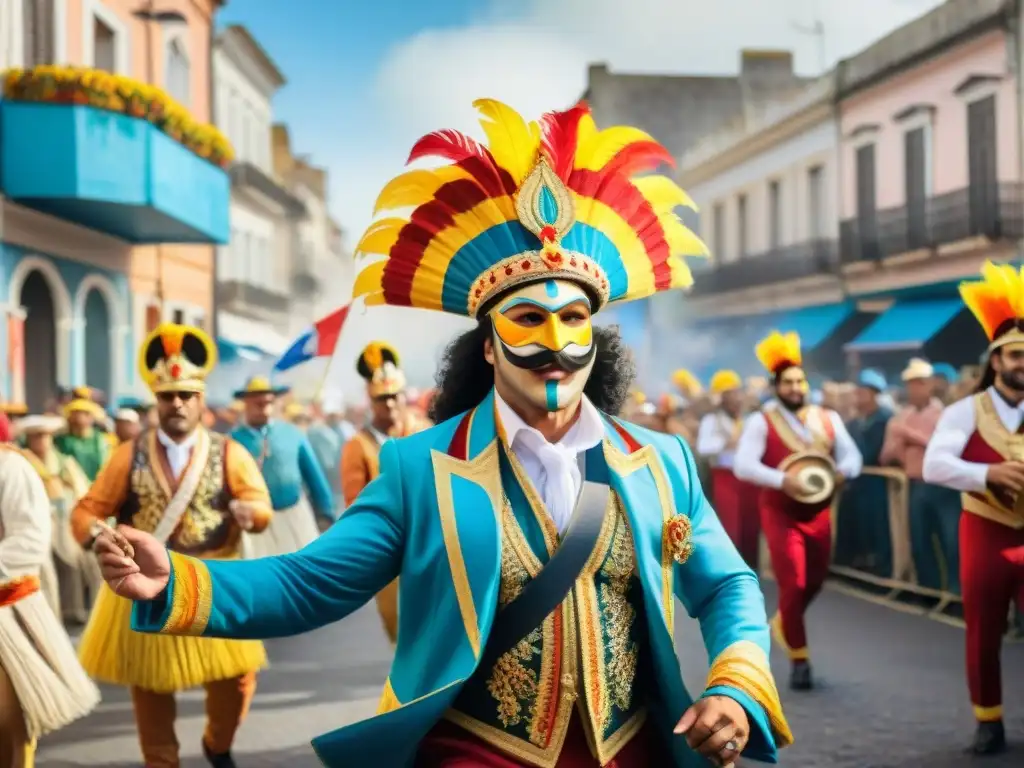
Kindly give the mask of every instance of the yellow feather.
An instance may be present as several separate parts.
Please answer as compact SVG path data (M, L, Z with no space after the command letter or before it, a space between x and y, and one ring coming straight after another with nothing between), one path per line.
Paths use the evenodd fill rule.
M774 330L770 335L758 343L755 349L755 355L767 371L773 372L784 363L798 366L802 364L802 355L800 338L795 332L789 332L784 335Z
M649 134L637 128L618 126L603 130L578 143L575 159L575 168L584 170L599 171L625 147L638 142L653 142L654 140Z
M382 281L385 266L387 262L384 260L378 260L368 264L358 273L355 279L353 289L353 298L368 295L382 290Z
M465 178L469 175L457 166L444 166L436 169L407 171L387 184L378 197L373 210L375 216L379 211L418 206L431 200L441 185L460 178Z
M406 220L399 218L386 218L372 223L357 245L355 250L356 254L374 254L387 255L395 243L402 228L407 224Z
M692 272L684 259L677 257L670 257L669 262L671 273L671 288L691 288L694 284L694 280Z
M473 106L481 113L480 123L488 138L490 152L499 166L505 169L511 174L517 185L522 183L532 170L536 162L539 149L539 127L534 123L528 125L524 118L507 105L492 99L479 99L473 102Z
M632 182L658 214L670 212L677 207L685 207L697 211L697 207L688 194L667 176L661 175L649 175L633 179Z
M671 255L678 255L708 257L709 249L699 237L683 224L679 218L673 214L668 214L660 218Z

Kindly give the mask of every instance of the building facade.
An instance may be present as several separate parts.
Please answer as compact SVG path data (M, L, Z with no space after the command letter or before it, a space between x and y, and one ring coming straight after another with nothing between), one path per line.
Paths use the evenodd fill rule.
M214 50L215 94L217 122L236 150L231 172L231 241L218 249L217 276L217 331L223 358L229 362L240 347L261 358L280 356L290 342L289 327L293 306L291 286L292 231L307 213L304 205L275 173L272 149L272 97L285 82L284 76L261 46L243 26L230 26L217 37Z
M229 150L204 127L211 117L210 36L219 0L166 0L154 14L127 0L6 0L0 4L0 65L23 70L0 103L0 290L5 328L0 331L0 354L7 363L0 387L5 398L25 401L36 411L47 406L59 386L91 385L114 397L139 393L134 351L143 333L164 318L208 325L212 304L213 244L228 238L228 180L222 161ZM119 104L110 80L84 103L69 96L55 100L45 78L58 77L68 93L84 94L82 79L88 72L118 75L117 87L133 91L131 100ZM144 84L157 84L166 94L154 94ZM68 67L55 76L45 65Z
M1005 261L1019 259L1020 238L1024 232L1021 186L1018 41L1014 33L1016 4L998 0L949 2L883 38L839 67L841 258L844 284L861 309L877 317L847 348L853 366L872 365L893 369L911 353L954 364L974 363L985 342L959 301L957 283L976 274L985 260Z

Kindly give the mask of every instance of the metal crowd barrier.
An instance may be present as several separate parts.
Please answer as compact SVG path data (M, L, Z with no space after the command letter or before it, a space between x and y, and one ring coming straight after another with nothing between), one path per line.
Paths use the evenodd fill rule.
M929 612L937 614L944 613L951 605L963 602L960 596L950 591L931 588L918 583L911 545L910 520L910 484L906 475L901 469L870 466L862 468L862 476L874 476L884 478L886 483L889 529L892 557L892 569L889 576L881 576L848 566L833 564L830 568L831 572L839 576L889 590L884 598L896 601L905 595L914 595L936 600L936 604ZM832 506L833 532L833 544L841 524L839 519L842 490Z

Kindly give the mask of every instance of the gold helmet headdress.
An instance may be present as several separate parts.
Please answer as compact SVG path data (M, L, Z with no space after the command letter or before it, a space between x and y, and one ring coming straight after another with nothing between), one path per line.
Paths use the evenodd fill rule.
M619 127L598 131L588 107L582 103L566 111L549 113L531 123L500 101L476 100L488 146L453 130L438 131L416 142L408 161L437 156L450 163L440 168L409 171L390 182L378 197L375 212L413 207L409 217L392 216L374 222L357 245L355 253L382 256L359 271L353 293L371 305L410 306L475 317L498 295L517 285L547 279L565 279L579 283L593 295L595 311L608 303L643 298L660 291L692 285L692 276L683 256L708 254L704 243L673 213L677 206L695 207L685 192L666 176L638 175L674 162L670 154L650 136L637 128Z
M364 348L357 361L357 373L367 381L368 391L371 398L375 398L396 395L405 390L406 384L405 378L399 367L399 357L397 351L392 347L382 342L372 342Z
M204 331L196 327L171 323L161 323L146 338L141 347L139 357L139 369L141 377L154 393L171 392L205 392L205 380L217 362L217 347Z

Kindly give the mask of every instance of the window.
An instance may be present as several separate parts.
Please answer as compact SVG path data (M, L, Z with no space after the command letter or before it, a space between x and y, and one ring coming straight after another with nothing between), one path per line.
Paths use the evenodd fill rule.
M165 85L169 94L180 103L185 106L190 106L190 79L191 73L189 60L183 36L176 36L168 43L165 70Z
M922 126L905 132L904 137L905 172L905 202L907 213L907 249L924 248L928 243L927 219L928 175L926 126Z
M878 257L877 244L876 180L875 169L875 144L867 144L856 149L856 180L858 232L862 258L872 259Z
M738 256L741 258L747 257L749 250L748 227L748 199L746 194L740 194L737 201L738 217Z
M116 72L116 32L112 27L99 18L94 16L93 21L93 68L110 72Z
M712 249L714 258L720 261L726 256L725 206L721 203L716 203L713 208L712 234L713 238Z
M774 180L769 183L769 249L776 249L780 247L782 243L782 205L781 184L779 180Z
M809 222L808 233L811 240L821 240L825 238L824 216L824 168L819 164L808 169L808 200Z
M999 201L998 192L997 159L996 98L994 94L968 104L967 110L968 128L969 202L971 234L996 235L995 229L999 219L998 212Z
M192 323L193 325L202 329L205 329L206 323L206 315L202 312L198 311L194 313Z
M24 0L22 7L23 47L24 66L29 67L52 63L55 59L55 46L54 33L55 29L54 8L54 0ZM17 61L7 62L12 66L17 65ZM15 59L18 51L13 51Z
M185 324L185 312L181 309L174 309L172 315L172 322L175 324Z

